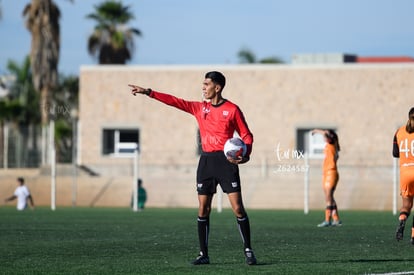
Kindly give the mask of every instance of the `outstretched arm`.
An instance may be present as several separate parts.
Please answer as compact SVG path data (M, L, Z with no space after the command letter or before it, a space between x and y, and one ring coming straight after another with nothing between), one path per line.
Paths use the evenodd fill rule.
M127 85L131 88L131 92L133 95L140 94L144 94L167 105L175 107L183 111L193 114L195 114L195 112L199 111L201 103L197 102L189 101L179 98L176 97L172 95L155 91L149 88L144 88L136 85L130 84Z
M127 85L131 88L131 95L132 93L135 97L137 93L141 94L150 95L150 94L152 91L152 90L148 88L144 88L136 85L130 84Z
M8 202L13 200L16 199L16 196L14 195L11 196L5 199L5 202Z
M316 134L320 134L323 135L327 133L327 131L322 129L313 129L311 133L312 133L312 135Z

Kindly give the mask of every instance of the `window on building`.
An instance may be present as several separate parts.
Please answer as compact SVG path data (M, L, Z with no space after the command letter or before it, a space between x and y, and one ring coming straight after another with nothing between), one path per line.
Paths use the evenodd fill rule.
M134 152L138 145L139 149L139 129L121 129L107 128L103 129L102 136L102 151L103 155L110 155L123 157L124 156L133 156Z
M323 158L324 156L323 152L325 145L325 141L323 135L318 134L312 135L311 132L314 128L298 128L296 131L296 140L297 144L296 146L298 150L309 153L308 154L309 158ZM336 129L331 129L334 130Z

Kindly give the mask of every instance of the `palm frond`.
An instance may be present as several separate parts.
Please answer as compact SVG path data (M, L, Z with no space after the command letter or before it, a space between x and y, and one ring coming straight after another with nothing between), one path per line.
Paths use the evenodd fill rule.
M94 32L90 35L88 42L88 49L90 54L98 58L100 64L124 64L131 59L131 55L134 49L134 36L138 36L143 35L139 29L127 27L126 25L130 20L134 19L134 15L130 10L130 6L123 6L121 2L110 0L95 6L95 11L87 15L86 18L94 20L96 24L94 28Z

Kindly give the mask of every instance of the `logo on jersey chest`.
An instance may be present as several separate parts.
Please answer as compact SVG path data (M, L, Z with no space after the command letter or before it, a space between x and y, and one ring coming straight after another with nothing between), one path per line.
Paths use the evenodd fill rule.
M222 117L226 119L229 115L229 111L225 110L223 110L222 113Z
M202 112L205 114L211 113L210 112L210 111L209 107L203 106Z
M203 106L202 111L204 120L205 118L206 120L207 115L211 112L210 111L209 107Z

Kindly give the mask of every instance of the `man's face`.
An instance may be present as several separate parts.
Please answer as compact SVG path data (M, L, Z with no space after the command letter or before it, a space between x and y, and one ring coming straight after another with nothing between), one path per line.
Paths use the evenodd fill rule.
M203 81L203 95L205 99L211 99L217 96L221 88L220 85L215 84L211 79L207 78Z

